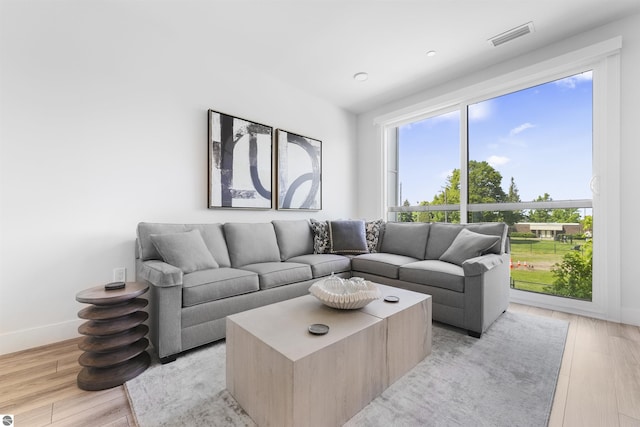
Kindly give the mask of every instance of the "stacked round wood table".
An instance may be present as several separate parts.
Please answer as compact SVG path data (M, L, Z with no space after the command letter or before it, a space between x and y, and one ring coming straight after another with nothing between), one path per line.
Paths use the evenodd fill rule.
M83 368L78 375L77 380L78 387L85 390L101 390L118 386L142 373L150 364L150 355L145 351L150 342L145 337L149 329L143 323L148 317L148 313L141 311L149 303L145 298L137 298L148 291L148 285L136 282L127 282L124 288L116 290L107 290L101 285L79 292L76 296L76 301L92 305L77 312L79 317L88 320L77 329L79 333L85 336L78 347L85 352L77 359Z

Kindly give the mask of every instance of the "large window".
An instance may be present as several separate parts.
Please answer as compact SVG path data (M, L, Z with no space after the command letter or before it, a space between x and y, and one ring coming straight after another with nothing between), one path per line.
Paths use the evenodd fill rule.
M495 219L512 223L511 242L514 286L510 293L511 301L613 320L620 320L620 155L620 61L621 37L616 37L494 78L439 95L425 97L422 102L376 117L383 152L384 183L381 194L387 220L469 222ZM544 257L548 251L563 258L567 254L575 260L574 266L581 271L591 273L591 294L566 298L562 287L539 290L543 279L531 277L545 271ZM554 96L555 102L540 103L538 111L522 109L522 103ZM413 128L434 129L431 135L406 139ZM420 157L401 152L421 141L425 144ZM478 184L477 171L484 177L492 170L500 176L498 189L493 178ZM451 142L455 137L454 115L458 121L458 146ZM575 281L567 280L570 269L558 272L571 287ZM459 159L452 167L451 159ZM433 138L439 131L442 137Z

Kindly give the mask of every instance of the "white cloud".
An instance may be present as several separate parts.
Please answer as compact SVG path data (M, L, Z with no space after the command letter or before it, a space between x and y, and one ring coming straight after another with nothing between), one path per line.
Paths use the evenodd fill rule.
M493 167L500 166L505 164L511 161L512 160L507 157L503 156L497 156L493 155L495 156L490 156L487 160L488 163Z
M514 136L522 132L527 129L535 127L536 126L528 122L523 124L522 124L510 130L509 134L510 136Z
M553 83L558 86L569 89L574 89L579 83L592 80L592 71L588 71L583 73L561 79L554 81Z

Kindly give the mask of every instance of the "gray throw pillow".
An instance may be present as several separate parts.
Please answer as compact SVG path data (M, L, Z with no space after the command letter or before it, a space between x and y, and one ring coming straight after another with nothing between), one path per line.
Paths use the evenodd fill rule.
M482 255L488 251L500 241L500 237L487 235L473 232L466 229L462 229L447 250L440 256L439 260L459 265L468 259Z
M182 233L152 234L149 236L153 244L165 262L179 268L186 274L205 269L218 268L219 266L206 246L199 230L190 230L192 231Z
M361 220L346 220L342 221L327 221L328 226L330 246L330 253L335 254L361 254L369 252L367 245L365 229L365 222Z

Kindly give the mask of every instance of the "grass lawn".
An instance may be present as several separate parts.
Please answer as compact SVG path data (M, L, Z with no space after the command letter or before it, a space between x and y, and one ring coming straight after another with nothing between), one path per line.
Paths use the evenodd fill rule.
M582 246L585 242L576 240L572 243L564 243L551 240L530 239L522 238L511 238L511 258L513 265L511 272L511 276L517 289L546 293L544 289L546 286L552 284L554 278L550 268L556 263L561 262L564 255L578 245ZM525 261L530 268L524 267ZM520 268L517 265L519 260L521 264Z

